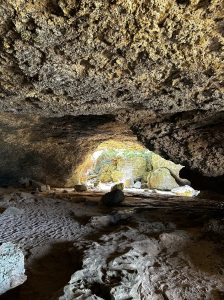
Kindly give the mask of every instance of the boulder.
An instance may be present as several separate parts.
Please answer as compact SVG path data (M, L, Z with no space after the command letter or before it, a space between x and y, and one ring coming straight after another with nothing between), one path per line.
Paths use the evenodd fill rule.
M180 187L172 176L170 172L167 168L159 168L154 171L150 172L147 179L148 187L152 189L167 190L171 190L174 188Z
M134 183L133 187L139 189L141 189L141 183L142 182L138 181Z
M27 278L25 274L24 263L24 256L21 250L14 244L10 242L6 243L3 243L0 247L0 295L6 292L11 289L16 287L24 283L25 282Z
M177 177L179 178L179 174L180 170L184 167L182 165L173 163L174 162L165 159L159 155L155 153L152 153L151 158L151 166L153 171L162 168L166 168L171 172Z
M125 196L122 190L117 189L112 191L111 191L102 196L101 201L104 205L109 206L119 205L120 203L124 201L125 197Z
M187 185L179 187L175 188L174 188L170 191L172 192L178 196L183 196L190 197L199 196L197 195L201 192L196 190L195 190L191 187Z
M116 185L112 186L111 191L118 190L123 190L124 188L124 184L122 183L117 183L119 184L114 184Z
M83 192L87 191L87 186L83 184L77 184L79 185L75 185L74 188L76 192Z

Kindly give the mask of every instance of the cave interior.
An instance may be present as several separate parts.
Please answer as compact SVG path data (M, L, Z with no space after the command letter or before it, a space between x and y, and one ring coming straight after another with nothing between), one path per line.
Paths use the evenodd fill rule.
M203 300L224 300L224 80L224 3L218 0L134 0L0 0L0 300Z

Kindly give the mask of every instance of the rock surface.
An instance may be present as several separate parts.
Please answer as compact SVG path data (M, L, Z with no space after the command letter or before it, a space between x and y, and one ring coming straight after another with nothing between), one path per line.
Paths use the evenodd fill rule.
M78 184L80 185L75 185L74 187L75 191L79 192L83 192L87 191L87 189L86 185L82 184Z
M125 196L122 190L118 189L116 189L109 192L102 196L102 197L101 201L103 205L110 206L114 206L118 205L124 201L125 197Z
M172 176L168 168L159 168L154 171L150 172L148 176L148 187L151 189L167 190L171 190L179 186L175 180Z
M182 111L209 110L217 111L223 109L223 82L222 73L223 51L223 5L219 0L209 1L194 0L186 1L155 0L148 2L140 0L133 3L127 0L112 1L96 0L86 0L78 1L63 0L25 1L1 0L1 79L2 88L0 105L1 110L56 115L89 113L94 114L116 113L122 109L139 110L143 109L168 114Z
M22 284L26 281L27 278L25 274L24 263L24 256L21 250L15 245L13 243L7 242L8 243L3 243L0 247L0 295L3 294L9 290L14 288Z
M114 1L96 0L84 0L80 1L60 0L27 1L0 0L0 83L0 110L4 112L48 116L83 115L93 114L98 115L109 114L128 124L148 148L175 162L180 163L207 176L223 176L224 152L223 112L224 108L223 84L224 34L223 16L224 10L222 1L184 0L185 1L157 0L147 2L143 0L132 1L124 0ZM49 129L49 136L55 137L57 130L49 124L43 128ZM3 121L0 127L6 130L7 125ZM31 134L33 141L38 139ZM35 122L32 116L31 123Z
M59 298L61 300L84 299L114 299L118 300L129 299L134 299L139 300L143 299L162 300L167 299L171 300L182 299L190 300L193 299L202 299L209 300L222 299L223 283L223 279L219 278L215 286L213 281L218 279L213 275L216 267L224 261L216 256L217 261L214 265L214 256L215 247L213 243L208 241L203 242L204 251L201 254L201 249L197 242L198 238L183 230L174 230L171 232L164 232L164 224L156 223L150 223L151 227L148 232L152 234L155 228L161 234L156 238L150 237L146 234L142 233L135 229L131 228L101 236L98 242L89 243L83 242L75 243L73 247L78 247L84 252L82 268L73 274L69 283L64 289L64 295ZM169 230L169 225L165 230ZM207 261L205 266L204 259Z
M223 300L224 290L224 266L223 213L223 199L222 195L214 201L214 195L196 199L177 198L174 203L172 198L164 200L163 196L155 195L136 199L127 196L124 203L133 207L121 207L117 210L98 205L100 200L99 194L79 195L70 193L40 194L31 194L9 189L0 189L1 207L13 207L24 210L22 214L13 215L9 213L1 215L0 226L0 239L3 243L10 241L19 245L26 253L26 265L27 281L12 292L20 291L17 296L9 298L19 300L41 300L62 298L67 300L76 299L74 294L81 290L80 294L85 300L89 294L90 299L111 299L112 295L117 299L122 296L122 300L132 296L135 300L142 299L145 294L147 299L187 299Z

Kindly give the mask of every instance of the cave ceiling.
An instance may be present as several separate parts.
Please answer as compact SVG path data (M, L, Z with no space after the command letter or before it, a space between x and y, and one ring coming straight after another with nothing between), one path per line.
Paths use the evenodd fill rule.
M101 0L97 1L87 0L0 0L0 112L47 117L62 117L68 115L112 115L119 121L127 123L134 132L147 147L178 163L182 163L209 176L223 176L224 150L223 139L224 109L224 51L224 2L217 0L153 0L149 1L143 0Z

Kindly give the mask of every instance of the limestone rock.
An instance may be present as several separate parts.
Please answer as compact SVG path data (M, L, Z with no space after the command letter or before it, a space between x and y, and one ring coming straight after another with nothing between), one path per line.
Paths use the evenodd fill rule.
M111 177L113 182L118 182L122 181L122 180L124 177L124 172L119 170L114 170L113 172L112 170Z
M184 230L171 230L167 228L167 224L156 224L162 231L158 238L150 236L150 227L145 234L144 229L140 232L130 226L124 230L121 229L101 235L97 242L77 241L74 245L75 248L82 249L82 267L73 274L70 281L64 289L64 295L60 297L60 300L86 299L95 299L89 297L95 297L99 296L105 299L114 299L118 300L129 299L141 300L146 299L160 300L165 299L175 300L184 299L188 300L197 299L204 299L206 300L217 299L221 300L223 293L223 275L218 273L217 268L220 270L223 265L223 256L220 257L220 246L210 240L201 240L193 234ZM220 291L220 297L212 297L214 290ZM151 232L154 232L153 223L151 227Z
M20 285L24 283L26 279L27 278L25 274L24 263L24 256L22 252L17 246L12 243L8 242L9 243L3 243L0 247L0 295L15 287Z
M161 156L155 153L152 153L150 162L151 164L152 170L155 170L161 168L166 168L178 177L180 171L183 167L182 165L178 165L161 157Z
M78 4L69 0L32 2L2 0L0 10L1 19L0 32L2 37L1 60L2 88L0 106L0 110L47 115L96 113L100 114L111 113L124 109L130 110L132 114L141 109L159 111L159 114L198 109L208 109L212 107L216 110L223 108L222 82L223 10L222 2L216 0L211 2L201 1L163 1L155 0L147 3L126 1L116 2L85 0Z
M109 215L99 216L95 216L91 218L90 222L91 226L96 227L94 228L99 228L112 225L116 225L117 224L121 221L127 220L128 219L132 216L133 212L127 211L116 211Z
M170 171L166 168L159 168L154 171L150 172L148 178L148 187L151 189L167 190L171 190L179 186L176 182L175 180L170 173Z

